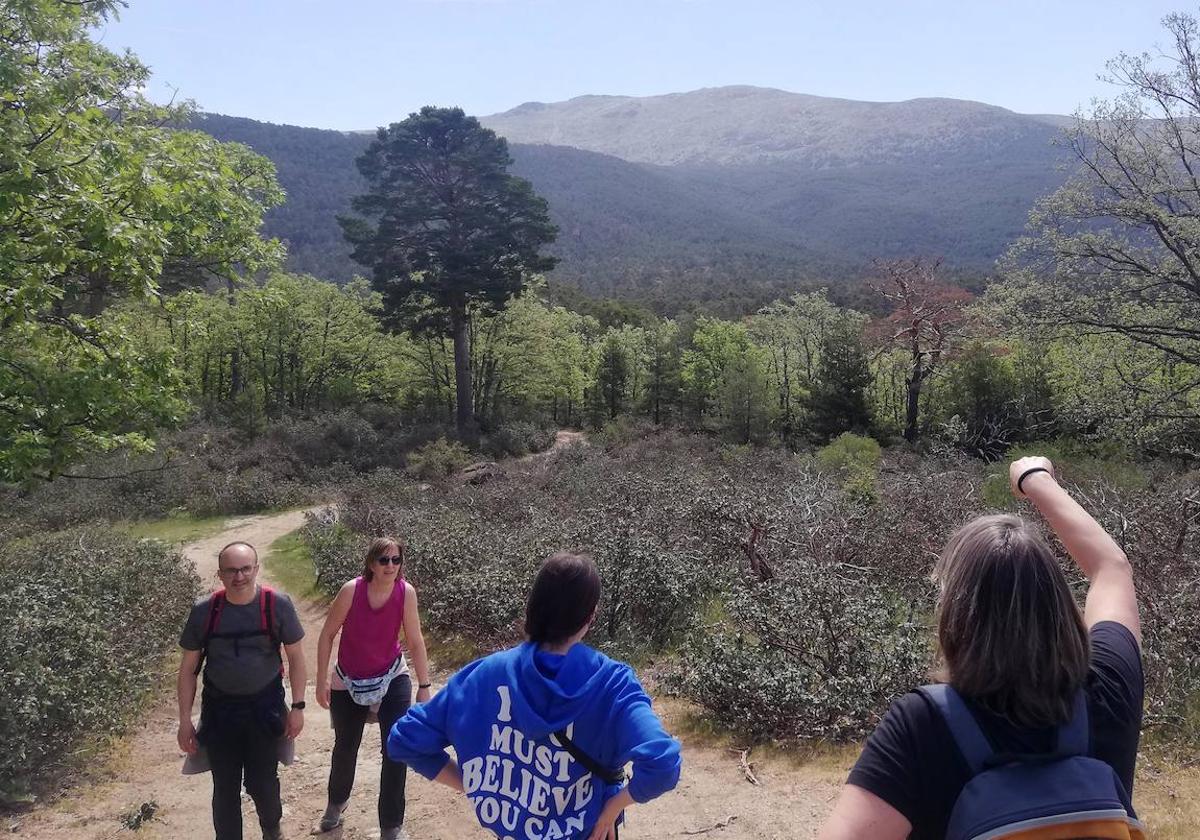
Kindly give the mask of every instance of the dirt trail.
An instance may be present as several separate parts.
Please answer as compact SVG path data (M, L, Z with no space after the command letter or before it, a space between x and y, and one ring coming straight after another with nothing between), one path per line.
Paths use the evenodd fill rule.
M181 754L177 747L173 676L165 677L162 696L138 732L126 740L104 774L69 791L59 799L10 821L11 836L32 840L111 840L122 837L170 840L205 840L212 837L210 810L211 784L208 776L180 776ZM711 840L788 840L811 837L836 794L843 769L814 770L777 757L754 764L760 784L752 787L739 767L738 756L721 746L684 737L684 772L677 791L629 812L629 829L622 835L633 840L662 840L698 836ZM309 837L324 805L332 737L328 713L313 702L311 676L305 729L297 743L297 763L281 769L285 838ZM493 836L478 827L466 800L411 773L408 787L406 825L410 840L487 840ZM303 511L238 519L220 534L184 547L205 581L216 583L216 552L230 540L244 540L257 546L269 564L270 544L303 524ZM368 728L361 751L356 787L343 829L323 835L324 840L366 840L380 836L374 811L380 760L378 728ZM310 670L315 669L317 636L325 615L322 605L298 601ZM125 827L121 818L150 802L156 803L156 814L135 832ZM259 837L252 803L243 797L246 839ZM666 703L668 729L679 712ZM574 440L556 441L556 449Z

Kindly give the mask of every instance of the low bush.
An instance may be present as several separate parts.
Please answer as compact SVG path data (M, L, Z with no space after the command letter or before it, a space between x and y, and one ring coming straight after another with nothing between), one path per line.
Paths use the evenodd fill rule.
M108 453L72 468L70 472L89 478L63 477L27 490L0 486L0 533L31 533L100 520L160 518L181 510L199 516L236 515L321 501L330 494L331 488L362 472L403 467L410 451L444 434L444 429L426 424L407 424L388 407L368 406L303 417L288 417L261 426L254 436L235 428L199 420L162 437L154 454Z
M710 438L661 433L608 449L571 447L536 466L478 486L427 485L393 472L358 478L345 490L338 523L314 523L309 533L322 580L330 589L357 573L368 536L397 533L410 543L407 574L419 589L428 627L442 638L454 637L482 651L517 642L527 590L539 561L555 550L590 551L600 568L605 591L588 641L622 657L661 656L669 687L707 710L714 718L753 737L780 739L854 739L869 731L896 695L928 679L933 659L935 589L929 573L952 531L973 517L995 509L983 496L990 467L952 452L921 455L903 448L881 455L860 440L842 439L815 459L772 450L713 446ZM1144 624L1148 727L1186 744L1200 728L1200 624L1195 607L1200 569L1200 475L1156 479L1151 490L1128 481L1113 487L1098 469L1074 490L1124 546L1134 566ZM870 468L871 494L846 481L845 471ZM1037 518L1024 502L1015 504L1024 516ZM1083 594L1083 580L1072 570L1071 579Z
M837 472L842 476L844 489L850 494L868 501L875 499L875 485L882 453L879 443L872 438L845 432L817 452L816 461L820 469Z
M696 632L681 649L678 666L670 672L670 685L707 710L717 722L758 739L780 741L819 739L838 741L860 738L869 733L892 699L926 680L931 655L930 634L925 624L929 603L906 601L882 581L842 565L819 563L796 565L767 582L737 585L724 606L722 619Z
M199 590L199 581L190 564L155 541L139 541L101 528L83 528L41 537L13 540L0 545L0 675L0 742L5 746L0 752L0 798L35 790L82 759L99 740L124 732L142 710L144 700L160 682L164 657L175 648L181 626Z
M419 591L430 632L466 640L482 651L519 641L525 596L539 561L555 550L589 551L597 560L605 588L589 641L617 655L633 659L658 652L679 661L678 671L718 678L733 660L750 675L726 682L719 695L701 679L674 681L678 690L732 724L745 711L757 709L761 720L796 719L801 725L780 733L791 738L818 719L826 721L813 734L846 737L863 731L928 662L928 646L917 619L931 612L928 545L919 539L902 546L881 537L890 529L902 537L920 526L899 527L909 507L935 515L931 528L950 527L965 511L934 503L918 481L895 482L899 506L867 505L839 488L838 477L811 470L809 462L782 451L723 448L714 452L709 439L664 433L615 449L573 448L557 454L548 466L479 486L422 487L414 481L363 479L347 490L339 523L315 523L310 538L322 566L318 574L331 589L353 573L367 536L400 533L410 545L407 574ZM799 687L782 695L767 673L801 654L765 643L770 625L782 636L812 631L810 650L845 666L825 673L812 659L803 675L793 663L786 670ZM360 539L339 558L323 550L345 538L347 529ZM823 607L834 611L830 624L820 624ZM764 732L745 719L739 723L756 736Z
M406 470L410 475L422 479L434 479L447 477L470 463L473 459L470 451L459 442L441 438L423 446L408 455Z
M519 457L546 450L555 442L555 431L526 421L517 421L503 425L487 435L482 444L483 451L494 458L509 456Z

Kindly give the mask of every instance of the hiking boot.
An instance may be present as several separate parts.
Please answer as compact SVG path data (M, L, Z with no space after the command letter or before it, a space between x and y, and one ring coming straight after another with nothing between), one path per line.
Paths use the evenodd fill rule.
M278 825L272 828L263 828L262 831L263 840L283 840L283 837L280 825Z
M380 840L408 840L408 837L402 826L400 826L381 830Z
M328 803L318 827L321 833L332 831L343 823L343 814L348 805L348 801L340 804Z

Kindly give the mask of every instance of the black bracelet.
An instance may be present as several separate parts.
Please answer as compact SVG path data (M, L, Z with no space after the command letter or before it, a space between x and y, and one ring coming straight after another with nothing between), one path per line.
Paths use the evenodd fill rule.
M1019 493L1025 496L1022 486L1024 480L1032 474L1039 472L1045 472L1049 474L1051 472L1047 468L1041 467L1033 467L1023 472L1017 481L1017 488Z
M430 683L425 683L423 684L418 684L418 689L424 689L431 688L432 684Z
M294 710L304 710L306 706L306 702L302 700L300 701L296 701L291 703L291 708Z

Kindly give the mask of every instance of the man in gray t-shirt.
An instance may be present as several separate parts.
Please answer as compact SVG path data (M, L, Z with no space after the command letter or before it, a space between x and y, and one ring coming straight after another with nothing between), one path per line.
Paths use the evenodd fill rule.
M213 817L217 840L242 840L240 793L243 781L256 806L264 839L279 838L282 812L278 776L278 738L294 738L302 731L306 673L302 644L304 632L290 598L282 593L265 590L255 583L260 566L254 547L238 541L223 548L218 557L218 573L226 587L221 594L202 598L193 607L179 639L183 651L178 680L179 722L178 743L183 752L194 754L203 744L214 776ZM204 678L199 734L190 718L202 661ZM293 701L291 711L284 710L281 645L286 654Z

